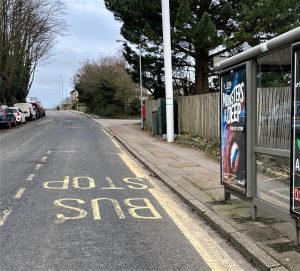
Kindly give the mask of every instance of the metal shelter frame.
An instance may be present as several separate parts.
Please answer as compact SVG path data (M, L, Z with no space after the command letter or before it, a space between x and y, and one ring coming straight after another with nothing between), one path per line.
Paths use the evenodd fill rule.
M257 59L260 57L283 48L290 46L300 41L300 27L299 27L274 38L268 41L222 61L214 65L214 70L220 73L221 75L240 66L246 66L247 101L247 127L252 129L246 129L246 145L247 160L246 165L248 190L246 195L229 186L224 185L224 195L225 201L229 199L231 194L248 201L252 203L252 218L256 220L259 211L263 211L287 221L294 223L295 227L295 242L298 246L300 239L299 240L300 226L300 219L291 216L290 212L262 199L259 198L257 194L258 188L257 177L256 158L258 154L270 155L278 157L289 158L290 160L290 151L281 149L269 148L258 146L256 138L258 125L257 120Z

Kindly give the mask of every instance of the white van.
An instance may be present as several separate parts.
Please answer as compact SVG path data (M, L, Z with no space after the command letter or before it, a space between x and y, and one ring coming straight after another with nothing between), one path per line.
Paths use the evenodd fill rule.
M36 111L34 109L32 104L30 103L18 103L14 104L14 107L17 107L21 109L25 115L25 118L29 120L35 120L36 118Z

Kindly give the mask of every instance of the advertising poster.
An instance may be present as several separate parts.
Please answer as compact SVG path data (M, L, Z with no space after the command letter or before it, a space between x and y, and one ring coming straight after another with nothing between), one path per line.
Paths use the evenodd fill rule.
M246 192L246 110L247 112L246 103L246 69L244 67L239 69L233 70L221 76L221 89L222 93L221 102L221 179L222 183L242 191L242 192Z
M293 50L293 82L292 87L293 91L292 112L292 147L291 164L292 162L291 169L292 167L291 176L291 213L295 215L300 216L300 73L299 69L300 61L300 49L298 45L298 50Z

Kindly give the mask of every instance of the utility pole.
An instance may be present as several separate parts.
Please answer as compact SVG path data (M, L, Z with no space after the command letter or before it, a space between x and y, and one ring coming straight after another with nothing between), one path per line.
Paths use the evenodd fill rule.
M165 85L166 105L166 109L167 131L167 142L174 142L174 120L173 101L173 97L172 74L172 70L171 51L171 47L170 24L169 0L162 0L162 11L163 33L164 55L165 78Z
M139 65L140 81L140 104L141 110L140 108L141 112L141 126L142 130L144 128L143 115L143 93L142 76L142 58L141 49L140 42L138 47L139 49Z
M63 110L63 98L64 100L63 93L64 85L63 80L63 76L61 75L59 75L59 77L61 80L60 79L61 87L61 104Z

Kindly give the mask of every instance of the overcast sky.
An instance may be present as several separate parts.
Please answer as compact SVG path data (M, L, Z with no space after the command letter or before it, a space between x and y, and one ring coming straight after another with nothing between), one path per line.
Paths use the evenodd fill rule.
M63 78L64 92L64 99L68 95L72 89L72 78L80 66L80 62L89 59L95 59L103 54L116 54L121 47L121 44L116 42L116 39L121 38L120 33L121 24L114 20L113 14L105 8L104 0L65 0L67 7L67 13L65 17L66 22L69 27L67 35L60 38L53 51L54 55L44 64L39 66L35 74L35 78L28 97L36 97L48 108L56 106L60 102L59 89L59 85Z

